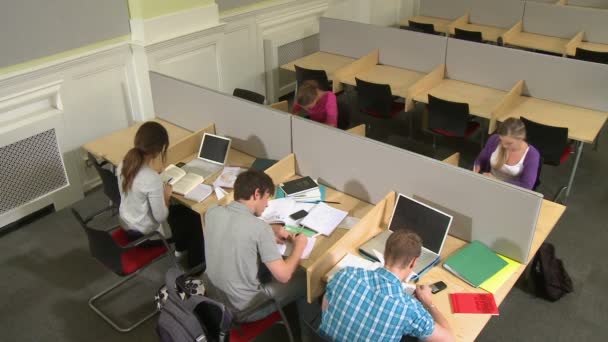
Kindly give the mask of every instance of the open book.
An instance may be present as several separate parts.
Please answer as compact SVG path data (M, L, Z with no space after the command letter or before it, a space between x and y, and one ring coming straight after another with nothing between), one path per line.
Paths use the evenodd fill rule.
M202 176L195 174L186 172L180 168L172 164L171 164L160 174L162 181L172 185L173 189L173 192L181 195L185 195L189 192L199 184L200 184L205 180Z

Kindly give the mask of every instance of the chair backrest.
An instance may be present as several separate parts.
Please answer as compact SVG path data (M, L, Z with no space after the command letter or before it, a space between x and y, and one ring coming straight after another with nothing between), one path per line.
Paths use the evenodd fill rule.
M85 232L88 240L90 252L93 257L110 269L115 273L120 275L123 272L121 259L122 249L116 244L109 231L100 230L92 228L88 224L76 210L72 207L72 213Z
M429 129L436 130L440 130L449 132L455 136L464 137L468 124L470 118L469 107L467 103L453 102L435 97L429 94L428 97L429 125Z
M253 91L248 90L239 88L235 88L233 92L233 96L248 100L249 101L260 104L264 104L265 100L265 96Z
M522 122L525 123L527 140L529 144L535 147L539 152L543 159L544 163L552 165L559 165L562 155L568 146L568 128L564 127L558 127L541 124L521 117Z
M477 31L472 31L455 28L455 31L454 38L459 39L475 42L482 42L482 33Z
M581 60L599 63L608 64L608 52L603 52L588 50L580 48L576 48L576 52L574 58Z
M339 129L343 129L344 130L349 128L350 124L350 107L348 103L347 102L338 100L338 121L337 125Z
M296 65L294 65L296 73L296 77L297 87L299 87L304 81L313 80L317 82L320 89L327 91L331 91L332 89L325 70L316 70L303 68Z
M120 192L119 191L118 180L116 176L113 172L107 169L103 168L103 164L98 163L96 158L90 153L88 153L88 158L93 164L102 181L103 189L104 193L112 202L114 206L119 207L121 202Z
M436 32L434 28L434 25L429 23L422 23L409 20L408 21L408 26L412 29L416 29L420 30L420 32L431 34L436 34Z
M356 85L358 104L361 111L374 116L386 118L390 117L391 110L393 105L393 96L389 84L380 84L364 81L356 78Z

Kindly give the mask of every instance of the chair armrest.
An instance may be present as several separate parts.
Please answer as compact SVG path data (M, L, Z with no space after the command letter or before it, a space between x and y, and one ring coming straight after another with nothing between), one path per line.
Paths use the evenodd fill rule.
M109 206L107 207L106 207L97 211L83 219L84 224L88 223L100 215L107 211L115 209L114 208L113 206Z

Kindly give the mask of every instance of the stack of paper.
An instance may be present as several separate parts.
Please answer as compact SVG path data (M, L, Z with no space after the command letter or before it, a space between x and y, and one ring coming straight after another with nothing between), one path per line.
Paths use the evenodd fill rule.
M316 238L312 237L307 237L308 241L306 246L303 252L301 259L308 259L314 247L316 240ZM293 245L291 242L287 242L284 244L277 244L277 247L279 251L283 256L290 256L293 250Z
M260 218L270 224L283 224L293 226L297 226L299 223L288 216L300 210L310 211L314 206L314 204L308 203L300 203L291 198L280 198L269 201L267 207L262 214Z
M332 233L348 214L348 212L334 208L322 202L314 206L307 216L302 220L301 225L329 237Z
M196 186L191 190L189 192L185 194L185 198L196 202L200 202L202 201L212 194L213 190L214 189L210 186L205 184L199 184Z
M501 258L490 249L479 241L475 240L447 259L444 263L443 267L458 277L475 287L479 287L484 282L507 266L507 262Z
M213 184L216 187L233 188L235 180L239 174L246 170L239 167L224 167L222 172L216 179Z

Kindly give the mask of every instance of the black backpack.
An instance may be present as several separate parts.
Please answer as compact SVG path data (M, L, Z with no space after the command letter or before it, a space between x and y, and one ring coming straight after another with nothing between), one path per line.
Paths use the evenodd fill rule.
M183 299L177 291L185 277L182 271L173 266L165 275L166 288L168 297L161 310L156 329L160 342L222 342L227 340L232 318L230 313L222 304L201 295L188 295L187 290L181 289L186 295Z
M572 281L565 269L561 259L556 258L555 253L555 247L549 243L543 243L539 249L532 262L530 271L536 293L536 295L551 301L556 301L568 293L573 292L573 286Z

